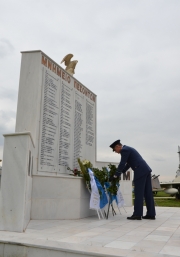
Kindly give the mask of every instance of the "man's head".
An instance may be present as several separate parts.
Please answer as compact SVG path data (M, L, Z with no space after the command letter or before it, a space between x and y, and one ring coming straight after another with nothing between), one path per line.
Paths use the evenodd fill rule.
M115 152L119 154L120 153L122 148L122 143L121 145L120 140L117 140L111 144L110 147L111 148L113 149L113 152Z

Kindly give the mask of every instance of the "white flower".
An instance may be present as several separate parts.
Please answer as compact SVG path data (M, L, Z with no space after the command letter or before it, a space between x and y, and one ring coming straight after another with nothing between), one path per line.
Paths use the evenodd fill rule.
M82 163L84 165L89 164L91 162L88 160L83 160Z

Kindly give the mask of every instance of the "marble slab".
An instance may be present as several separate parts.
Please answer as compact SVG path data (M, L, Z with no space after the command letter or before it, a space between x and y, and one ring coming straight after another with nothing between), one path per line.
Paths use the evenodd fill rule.
M51 221L45 220L31 220L25 233L18 233L14 232L0 231L0 256L4 257L13 256L12 253L19 254L16 256L37 257L50 257L64 256L69 257L84 257L101 256L105 257L110 256L115 257L119 256L130 257L171 257L180 256L180 226L179 219L176 219L176 227L166 226L172 221L171 217L180 215L180 208L160 207L156 207L157 216L155 221L147 220L135 221L127 220L127 216L131 215L133 210L130 206L126 208L127 213L123 212L114 216L110 213L109 220L99 220L97 216L67 221L69 220L55 220ZM168 231L172 232L172 236L153 234L154 229L156 231ZM142 232L141 235L137 235L137 231ZM162 217L161 213L168 214ZM169 217L168 213L172 212ZM163 224L167 224L163 228Z

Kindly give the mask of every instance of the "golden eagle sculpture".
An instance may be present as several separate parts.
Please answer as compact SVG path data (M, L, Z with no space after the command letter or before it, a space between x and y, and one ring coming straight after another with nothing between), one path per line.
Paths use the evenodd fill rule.
M77 60L71 61L71 59L73 56L73 54L67 54L63 59L61 62L61 63L65 62L66 69L65 70L70 74L73 76L74 73L75 75L75 70L74 72L77 62L78 62Z

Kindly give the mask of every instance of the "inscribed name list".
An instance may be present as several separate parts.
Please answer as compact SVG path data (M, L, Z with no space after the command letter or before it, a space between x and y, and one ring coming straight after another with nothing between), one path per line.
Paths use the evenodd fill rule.
M58 145L56 139L58 135L58 126L59 104L59 79L55 78L55 76L47 70L46 70L43 75L43 91L42 100L41 121L40 146L40 170L43 171L51 171L51 172L55 170L57 155L57 149Z
M70 76L58 66L50 60L43 56L42 57L42 92L41 113L39 135L39 153L38 170L44 172L65 173L69 173L66 167L75 168L79 168L77 160L78 158L83 159L87 159L94 163L95 163L95 137L96 133L95 129L96 125L96 98L94 94L76 80Z
M71 85L64 81L63 80L61 86L61 90L60 103L61 101L60 108L60 119L59 128L60 132L59 139L59 165L62 166L68 166L66 167L72 166L71 163L71 157L72 145L71 140L72 142L73 125L72 121L73 103L73 89Z

